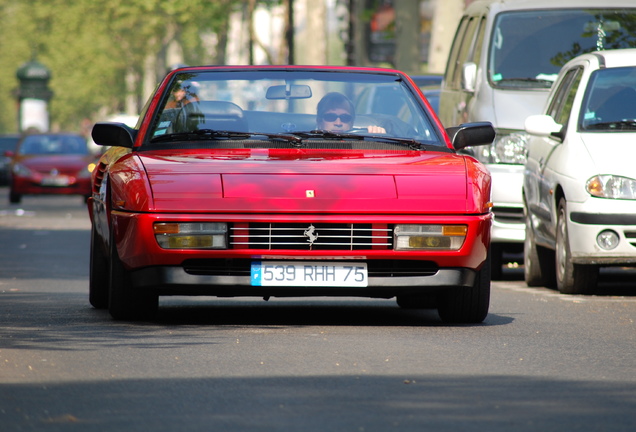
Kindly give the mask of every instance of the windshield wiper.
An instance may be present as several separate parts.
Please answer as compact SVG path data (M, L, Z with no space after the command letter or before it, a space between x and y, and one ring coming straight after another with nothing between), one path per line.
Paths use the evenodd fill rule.
M509 78L501 78L494 83L497 85L504 84L508 85L512 83L518 82L523 83L538 83L550 87L554 82L554 81L547 79L536 78L530 77L513 77Z
M326 138L341 139L346 138L350 139L365 140L366 136L354 133L344 132L334 132L323 130L313 130L306 132L295 132L295 135L305 138Z
M587 125L585 128L587 130L629 130L636 129L636 119L632 119L630 120L626 119L624 120L620 120L604 122L600 122Z
M193 131L168 134L152 137L151 142L172 141L185 141L206 139L227 138L247 138L251 136L251 133L232 131L204 129Z
M259 132L245 132L222 130L202 129L196 131L176 133L161 135L153 138L150 142L172 141L197 140L206 139L229 138L237 138L246 139L255 136L265 136L270 139L282 140L290 143L295 146L300 146L302 143L302 138L292 134L282 134Z
M208 129L203 129L195 131L176 133L162 135L152 138L151 142L178 141L195 141L203 139L235 138L244 139L259 136L264 136L272 140L279 140L284 141L295 147L303 147L306 139L316 138L337 139L349 139L362 141L366 140L383 141L387 141L407 146L411 149L416 150L421 149L422 144L414 139L385 136L384 134L361 134L346 132L333 132L321 130L314 130L307 132L281 133L253 132L244 132Z
M313 130L309 132L296 132L296 134L307 138L324 138L347 139L383 141L387 141L404 145L409 147L410 149L417 150L421 149L422 143L419 142L413 139L407 138L392 137L381 134L361 134L346 132L333 132L321 130Z
M375 140L384 140L404 145L408 147L413 150L422 150L422 143L410 138L406 138L390 137L379 135L374 135L373 138Z
M285 134L278 133L256 132L251 132L250 135L255 136L261 135L273 140L280 140L288 142L295 147L302 147L303 139L297 134L293 134L289 133Z

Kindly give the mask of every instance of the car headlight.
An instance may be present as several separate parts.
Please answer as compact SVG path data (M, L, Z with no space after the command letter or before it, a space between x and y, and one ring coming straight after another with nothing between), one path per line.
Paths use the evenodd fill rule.
M523 132L506 133L502 134L499 131L491 146L482 146L477 152L476 157L481 161L485 163L517 164L524 165L527 158L527 134Z
M95 169L96 165L95 163L90 163L84 168L82 170L78 172L77 177L80 178L89 178L94 169Z
M160 247L167 249L227 249L227 223L187 222L189 223L155 223L153 227L154 231L155 237Z
M394 246L395 250L456 250L460 249L465 240L467 232L467 225L428 225L400 224L395 226L394 233L395 239Z
M33 174L31 170L25 166L21 164L14 164L12 171L14 175L24 177L28 177L32 175Z
M619 199L636 199L636 180L625 177L610 175L596 175L588 180L586 184L586 190L593 196L602 198Z

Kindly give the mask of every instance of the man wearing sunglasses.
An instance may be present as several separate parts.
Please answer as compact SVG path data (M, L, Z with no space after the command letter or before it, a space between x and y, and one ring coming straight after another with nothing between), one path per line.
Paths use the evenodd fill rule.
M318 104L317 109L317 125L318 129L333 132L345 132L352 129L355 116L355 108L349 99L343 94L336 92L330 92L323 97ZM368 133L386 133L385 128L378 126L367 126Z

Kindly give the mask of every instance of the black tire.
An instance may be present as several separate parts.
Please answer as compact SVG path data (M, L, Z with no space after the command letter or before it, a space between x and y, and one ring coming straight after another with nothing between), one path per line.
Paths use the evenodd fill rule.
M15 193L12 191L10 191L9 195L9 199L10 203L14 204L18 204L20 203L22 199L22 195Z
M477 273L472 287L453 287L443 292L438 295L438 313L443 321L449 323L481 323L486 317L488 313L490 300L491 276L491 259L490 254L482 267Z
M113 236L111 233L110 244L109 299L109 312L114 319L134 321L139 320L152 320L156 315L158 307L158 295L150 291L143 291L139 289L134 289L130 272L126 270L118 254Z
M108 308L109 302L109 266L107 256L94 228L92 228L91 233L90 267L89 280L89 300L91 305L97 309L103 309Z
M598 279L599 267L594 265L582 265L572 263L567 225L567 219L566 202L563 197L559 203L557 218L556 244L555 259L557 287L560 292L566 294L592 294L596 289Z
M536 244L534 231L531 225L530 218L526 213L525 220L526 227L525 231L524 252L524 277L526 284L530 287L539 287L543 286L552 288L556 286L556 272L553 252Z
M437 308L437 305L435 295L431 294L407 294L403 295L400 295L396 298L398 306L405 309L433 309Z

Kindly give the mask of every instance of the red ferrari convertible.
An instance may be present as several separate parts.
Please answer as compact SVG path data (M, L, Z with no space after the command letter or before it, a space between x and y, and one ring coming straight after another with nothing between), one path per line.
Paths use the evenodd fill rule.
M92 195L88 203L92 227L90 270L90 303L97 308L108 308L114 319L151 319L157 312L160 295L183 295L282 297L295 296L353 296L392 299L403 308L435 308L445 323L480 323L488 315L490 292L490 173L462 148L491 143L495 132L489 123L466 124L444 130L420 90L405 73L388 69L306 66L210 66L177 69L167 75L145 107L136 128L116 123L97 123L91 133L96 144L108 146L92 174ZM383 93L385 101L378 113L365 102L369 95Z

